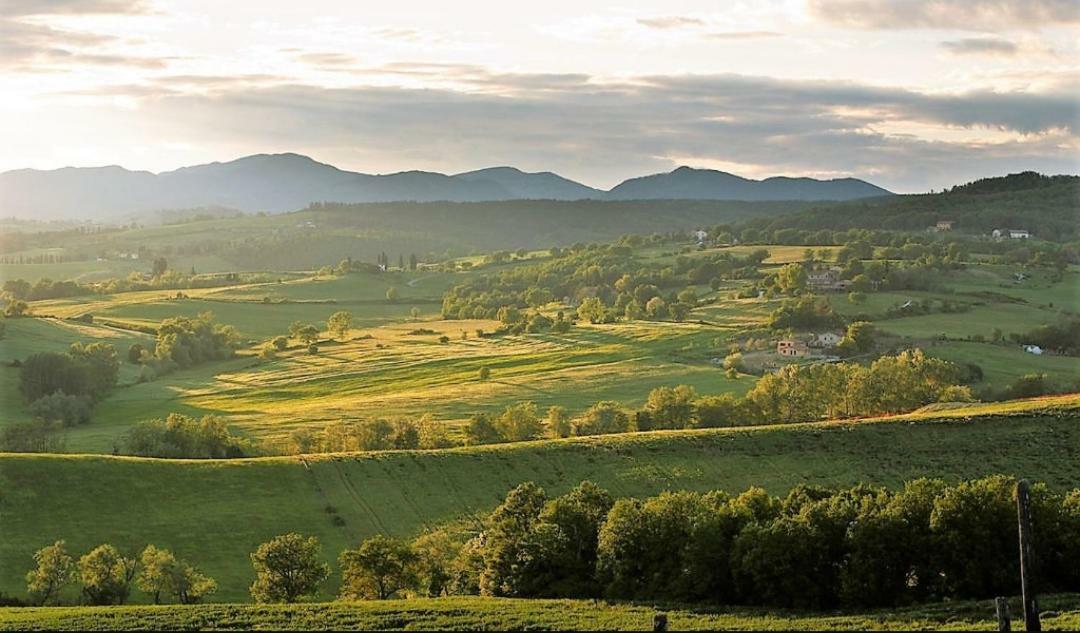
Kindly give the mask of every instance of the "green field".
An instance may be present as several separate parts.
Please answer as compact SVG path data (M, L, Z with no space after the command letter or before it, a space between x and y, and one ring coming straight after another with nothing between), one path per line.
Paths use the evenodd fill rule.
M237 359L179 371L149 383L134 384L138 368L125 363L119 387L97 407L92 423L67 432L67 447L74 452L111 452L134 423L174 412L224 415L238 432L254 438L278 440L299 427L367 417L430 414L450 425L453 434L475 411L494 411L527 399L543 407L561 404L575 413L604 398L637 407L656 386L690 384L703 394L746 393L755 378L726 379L716 362L739 335L762 328L783 299L736 299L731 295L750 282L734 279L715 292L703 285L695 288L704 301L690 316L696 323L619 322L610 326L581 323L565 335L539 334L476 338L475 329L495 330L495 321L437 321L443 292L471 277L524 265L518 260L465 272L397 272L321 276L279 272L280 281L184 291L186 298L177 299L175 290L154 290L33 302L33 313L68 318L91 313L97 322L125 328L152 328L165 318L211 311L219 322L236 326L245 339L255 344L285 332L294 320L322 325L334 311L349 310L356 328L341 342L324 340L318 357L296 348L269 362L254 359L255 348L243 349ZM954 341L976 334L1023 332L1060 318L1080 287L1080 272L1070 270L1060 282L1041 271L1026 271L1024 281L1015 281L1016 267L980 264L943 274L938 290L868 293L866 303L855 305L840 293L828 298L840 315L876 319L879 329L898 338L890 346L922 346L941 358L985 366L979 389L999 390L1026 373L1045 372L1062 386L1072 385L1080 372L1074 358L1024 355L1017 347ZM147 341L143 335L95 326L75 326L60 320L12 319L8 338L0 342L0 362L21 359L36 351L61 350L74 340L109 340L122 355L133 340ZM18 369L0 367L0 394L11 403L0 417L0 426L28 418L16 388ZM889 308L928 298L938 311L943 301L969 307L966 311L884 319ZM801 260L805 247L768 245L690 251L691 258L725 251L741 255L760 247L770 251L772 263ZM640 256L657 261L673 259L674 248L646 247ZM437 335L410 336L409 330L432 329L451 338L440 344ZM476 379L480 367L489 367L493 377L484 383ZM385 299L388 288L396 288L401 298L393 304ZM414 307L422 313L418 323L410 316Z
M230 605L14 608L0 609L0 630L188 630L192 629L373 630L652 630L654 615L664 613L672 630L996 630L992 601L967 601L875 612L818 615L744 608L713 609L675 605L639 605L578 600L525 600L451 597L358 603L327 603L284 605ZM1040 606L1057 614L1042 618L1043 630L1074 630L1080 627L1080 595L1040 596ZM1010 605L1013 614L1022 613L1020 600L1014 599Z
M558 404L577 412L604 398L639 406L652 388L663 385L692 384L702 393L744 393L752 384L752 377L730 380L708 359L715 354L713 341L720 333L708 326L641 323L576 327L567 335L545 334L476 338L474 332L478 327L491 331L498 323L487 321L436 321L363 330L351 341L324 345L316 357L298 349L285 353L272 362L242 361L179 373L174 377L119 390L100 405L97 418L119 431L136 420L177 410L225 415L234 426L253 436L275 438L304 425L337 420L398 415L418 416L427 412L455 427L477 411L497 412L507 405L530 399L543 408ZM101 425L95 423L71 432L72 446L81 446L84 435L101 433ZM489 367L492 377L485 382L477 379L480 367ZM438 333L418 336L408 333L419 326ZM86 442L85 450L101 451L101 443ZM452 341L440 344L438 336L445 333ZM462 331L471 337L462 341Z
M7 424L25 421L29 418L25 403L18 389L19 369L10 365L12 361L25 359L29 355L40 352L64 352L74 342L102 341L113 345L123 354L132 343L152 344L152 336L103 326L50 319L7 319L5 336L0 341L0 429ZM139 369L136 365L123 364L118 378L121 385L131 385L137 380Z
M389 273L385 274L355 274L322 278L305 277L274 283L251 284L217 288L182 290L186 298L178 299L176 290L155 290L38 301L33 303L33 313L67 318L89 313L98 319L130 327L156 327L162 320L177 316L193 316L210 310L220 322L236 326L243 336L262 340L287 332L289 324L297 320L322 324L335 311L346 310L353 314L355 327L368 327L407 320L414 306L429 316L438 314L442 295L448 285L470 274L422 273ZM392 303L385 298L390 287L398 289L399 300Z
M319 536L327 560L376 532L410 536L428 527L489 512L512 486L532 480L556 495L589 478L620 496L644 496L677 489L740 491L755 484L779 495L798 483L848 486L859 482L895 486L906 480L929 475L954 480L1004 472L1046 482L1056 491L1075 487L1080 479L1080 466L1072 457L1080 451L1080 397L1073 395L1024 402L935 408L930 412L877 420L693 431L671 431L442 450L211 461L163 460L103 456L0 454L0 509L5 537L0 541L0 592L21 595L33 551L62 537L76 553L106 541L132 551L153 542L199 564L220 583L219 601L244 600L252 574L247 554L268 537L291 530ZM324 511L327 505L337 508L335 516ZM344 518L344 525L334 525L333 516Z
M996 388L1003 388L1024 375L1031 374L1045 373L1063 386L1076 385L1080 379L1080 361L1074 357L1047 354L1035 355L1026 352L1017 345L997 345L963 342L949 342L929 346L925 349L930 355L957 363L974 363L979 365L984 373L983 384Z

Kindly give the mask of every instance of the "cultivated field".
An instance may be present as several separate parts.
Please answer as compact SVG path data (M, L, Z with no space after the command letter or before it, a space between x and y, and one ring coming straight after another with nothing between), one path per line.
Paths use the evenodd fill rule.
M525 600L456 597L452 598L399 600L359 603L336 603L277 605L241 605L88 607L0 609L0 630L181 630L196 629L361 630L652 630L655 614L666 614L670 630L996 630L992 601L968 601L883 612L819 615L745 608L713 609L675 605L637 605L578 600ZM1056 614L1042 619L1043 630L1074 630L1080 626L1080 595L1042 596L1041 605ZM1012 600L1012 613L1022 612L1019 600Z

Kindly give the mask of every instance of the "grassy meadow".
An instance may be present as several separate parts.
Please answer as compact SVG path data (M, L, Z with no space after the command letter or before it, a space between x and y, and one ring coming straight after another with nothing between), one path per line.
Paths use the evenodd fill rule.
M182 291L153 290L36 301L32 312L57 319L9 319L9 335L0 341L0 393L7 405L0 416L0 427L29 418L17 389L18 369L8 365L37 351L60 351L76 340L113 342L122 356L131 343L150 341L139 329L153 328L166 318L212 312L219 322L233 325L251 346L229 361L210 363L137 385L137 366L124 363L119 387L96 408L92 423L67 431L68 451L111 453L134 423L174 412L224 415L238 432L254 438L278 440L300 427L363 417L431 414L457 432L468 417L478 411L495 412L510 404L530 399L543 408L560 404L575 413L604 398L638 407L654 386L690 384L703 394L744 393L754 384L752 375L728 380L717 363L739 336L762 327L783 299L733 297L749 280L732 280L715 291L703 285L695 288L702 301L686 323L636 321L602 325L580 323L564 335L546 333L478 338L475 330L493 331L499 325L493 321L443 321L438 318L444 291L474 276L509 269L545 256L537 250L524 259L491 266L474 257L475 269L457 272L425 271L318 276L308 272L274 273L278 281ZM1026 373L1046 373L1061 385L1073 384L1080 376L1080 364L1070 357L1026 354L1015 345L966 340L974 334L989 339L997 327L1006 335L1052 322L1079 305L1080 271L1070 269L1059 282L1043 271L1026 271L1023 281L1016 278L1019 267L974 263L963 270L944 273L935 291L868 292L866 303L854 304L843 294L826 295L836 311L848 319L869 318L901 348L918 346L943 359L982 365L985 379L975 388L1001 389ZM339 342L324 333L318 356L296 346L271 360L256 359L257 346L301 320L323 327L328 316L341 309L353 314L353 330ZM724 251L742 255L760 247L770 251L766 269L801 259L807 247L768 245L689 250L690 258ZM892 307L929 300L932 313L899 317L887 314ZM658 262L673 260L680 247L643 247L639 257ZM66 319L93 314L94 324L76 324ZM941 312L944 301L964 308L962 312ZM481 382L477 377L480 367L491 369L491 379ZM161 236L181 227L145 229ZM391 303L386 296L393 287L400 298ZM812 247L816 252L835 251L837 247ZM227 227L240 219L217 220ZM410 334L420 328L435 334Z
M996 630L992 601L970 601L878 612L819 615L751 608L713 609L675 605L639 605L578 600L522 600L491 598L459 597L452 598L397 600L357 603L326 603L283 605L236 605L84 607L0 609L0 630L180 630L197 629L354 630L652 630L655 614L666 614L670 630ZM1067 594L1041 597L1042 607L1053 609L1056 614L1042 619L1043 630L1074 630L1080 626L1080 596ZM1012 600L1011 613L1022 613L1020 600Z
M752 386L752 377L730 380L709 359L725 352L715 340L724 334L709 326L636 323L577 327L564 335L550 333L478 338L475 329L493 330L498 324L492 321L431 321L360 330L351 340L323 344L315 357L297 347L268 362L252 358L180 372L165 379L118 390L99 405L97 416L101 421L118 421L117 432L140 417L164 415L174 410L222 414L237 428L254 437L278 438L301 426L344 419L401 415L415 417L427 412L456 428L477 411L497 412L507 405L530 399L542 408L557 404L577 412L605 398L639 406L652 388L662 385L693 384L701 393L743 393ZM84 434L98 434L101 426L94 424L71 432L71 446L82 446ZM492 376L484 382L477 378L481 367L488 367ZM102 444L87 441L85 450L100 451ZM416 329L431 330L432 334L409 334ZM443 334L451 339L445 344L438 340Z
M671 489L740 491L758 485L777 495L800 483L846 486L861 482L890 486L927 475L953 480L1003 473L1044 481L1057 490L1071 489L1080 481L1080 469L1072 456L1080 452L1080 396L1058 396L1029 401L944 407L884 419L690 431L669 431L428 451L401 451L225 460L169 460L87 455L0 454L0 512L5 536L0 542L0 592L19 595L34 550L63 538L72 552L83 552L104 541L132 551L154 542L197 564L220 583L218 601L246 600L252 573L248 555L261 541L292 530L320 537L326 559L376 533L407 536L450 521L467 521L491 510L513 485L534 480L552 494L561 494L588 478L619 496L645 496ZM325 598L335 590L330 582Z

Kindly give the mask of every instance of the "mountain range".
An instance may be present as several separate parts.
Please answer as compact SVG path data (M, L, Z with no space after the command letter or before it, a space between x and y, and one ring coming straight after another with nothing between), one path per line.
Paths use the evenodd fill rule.
M644 200L669 199L772 201L783 200L845 200L892 195L889 191L861 180L850 178L830 180L778 177L755 181L720 171L680 167L670 172L630 179L605 192L549 172L527 173L512 167L496 167L451 175L417 170L383 175L372 175L342 170L296 153L254 155L223 163L215 162L156 174L146 171L132 171L117 166L48 170L21 169L0 173L0 216L47 220L70 219L115 219L150 211L222 206L247 211L283 212L303 208L313 202L345 202L439 201L468 202L533 199L564 200Z

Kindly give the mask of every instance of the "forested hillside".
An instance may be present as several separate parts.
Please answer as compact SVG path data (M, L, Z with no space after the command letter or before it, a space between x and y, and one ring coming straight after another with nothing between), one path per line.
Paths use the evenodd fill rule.
M941 221L951 221L953 230L958 232L988 234L995 229L1021 229L1029 231L1037 238L1055 241L1068 241L1076 238L1080 225L1080 176L1047 176L1026 172L1005 177L985 179L957 187L947 192L932 194L896 196L820 206L772 220L760 220L754 224L772 229L791 228L811 230L860 228L911 231L925 230Z

